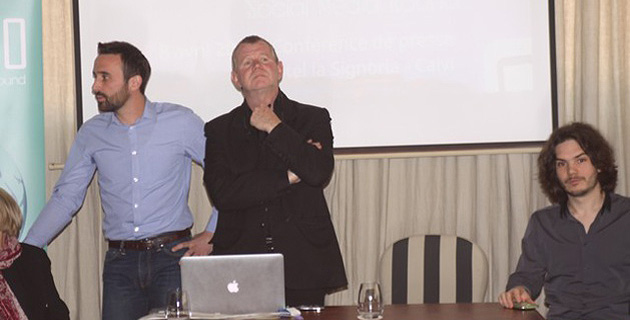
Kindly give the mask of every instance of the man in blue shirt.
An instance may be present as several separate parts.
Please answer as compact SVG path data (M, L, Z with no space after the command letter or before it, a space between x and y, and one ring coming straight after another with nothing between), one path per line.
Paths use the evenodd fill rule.
M110 245L105 258L103 281L103 319L137 319L151 310L165 306L168 291L180 286L179 259L185 255L208 255L212 250L211 240L216 226L217 213L213 214L205 230L191 239L190 230L194 220L187 203L192 161L202 164L205 152L204 122L189 109L175 104L150 102L143 94L150 76L150 65L144 55L131 44L123 42L98 43L98 55L94 63L92 92L95 96L100 113L82 125L71 149L62 174L54 189L50 199L26 237L25 242L40 247L45 246L68 224L83 202L87 189L96 169L104 213L103 232Z

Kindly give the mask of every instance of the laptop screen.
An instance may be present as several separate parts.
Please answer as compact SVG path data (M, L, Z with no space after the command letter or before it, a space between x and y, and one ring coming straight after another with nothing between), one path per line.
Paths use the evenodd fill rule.
M283 256L277 253L267 254L228 255L183 257L180 264L181 268L182 288L188 295L190 311L204 313L239 314L275 312L285 307L284 284L284 269Z

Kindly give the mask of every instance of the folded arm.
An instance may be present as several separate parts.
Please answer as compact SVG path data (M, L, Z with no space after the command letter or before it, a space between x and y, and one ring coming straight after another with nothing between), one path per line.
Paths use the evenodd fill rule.
M316 187L324 187L329 180L334 167L334 160L332 150L332 132L330 126L330 119L325 109L318 109L317 113L310 113L315 117L295 125L300 126L300 132L284 123L277 124L263 141L261 146L248 145L249 148L262 148L274 154L280 161L276 166L260 166L257 160L260 150L238 150L239 146L229 145L233 141L240 142L239 137L228 137L219 128L223 124L210 122L205 129L207 142L205 163L204 182L212 200L219 210L247 208L278 197L289 191L292 184L304 183Z

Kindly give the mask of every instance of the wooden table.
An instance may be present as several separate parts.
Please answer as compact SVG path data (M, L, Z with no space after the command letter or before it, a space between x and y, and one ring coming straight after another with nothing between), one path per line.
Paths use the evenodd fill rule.
M498 303L465 303L461 304L427 304L405 305L386 305L382 320L493 320L516 319L523 320L545 320L537 311L521 311L505 309L501 307ZM321 313L311 312L302 312L304 320L357 320L357 311L355 306L331 306L325 308Z

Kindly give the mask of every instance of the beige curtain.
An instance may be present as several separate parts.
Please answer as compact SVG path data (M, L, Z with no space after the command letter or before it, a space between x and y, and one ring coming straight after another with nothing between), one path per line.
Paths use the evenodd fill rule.
M515 153L461 156L450 156L349 160L337 160L334 178L326 191L341 245L349 279L349 288L328 298L328 304L352 304L357 295L358 285L363 281L377 280L379 259L386 248L398 239L414 234L448 234L457 235L474 241L486 252L490 263L490 282L487 300L491 301L503 288L518 256L519 243L530 213L535 209L543 206L545 201L534 181L536 155Z
M616 192L627 195L629 173L626 167L630 157L630 150L625 139L630 132L630 128L627 124L630 119L630 90L629 86L630 64L630 4L624 0L608 0L570 1L556 1L559 111L561 122L582 121L590 123L599 128L615 148L621 178Z
M530 213L547 204L536 182L536 150L485 150L472 154L421 154L405 157L377 156L373 158L337 158L333 179L325 191L336 228L350 283L348 289L329 296L326 302L331 305L353 305L360 281L376 280L380 254L397 239L417 233L433 233L456 234L476 242L487 254L490 265L489 286L485 301L496 301L515 265L520 252L520 241ZM560 125L574 120L589 122L599 127L616 149L620 173L618 192L625 195L628 187L628 171L625 163L630 160L630 148L623 143L630 130L625 124L630 118L628 81L630 57L628 53L630 10L626 0L604 0L564 1L556 0L555 8L559 114ZM83 207L74 220L50 246L49 252L53 265L53 273L60 292L70 308L73 319L99 319L100 311L102 262L105 246L101 230L101 213L97 187L92 183ZM43 0L45 109L46 119L46 157L49 164L63 164L76 132L71 0ZM195 232L202 230L210 212L207 197L201 183L201 168L194 166L189 204L196 214ZM47 173L47 189L49 193L61 172L50 169ZM83 57L83 63L90 63L93 57Z

